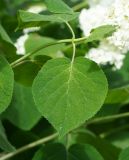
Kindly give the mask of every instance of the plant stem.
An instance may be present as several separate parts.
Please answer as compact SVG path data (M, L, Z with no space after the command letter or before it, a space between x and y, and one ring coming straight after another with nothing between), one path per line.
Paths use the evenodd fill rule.
M75 34L71 26L68 22L65 22L72 34L72 38L71 41L72 39L73 52L71 64L73 65L75 57L76 51L76 46L74 41L76 37L75 38Z
M86 7L87 7L88 3L87 4L86 0L85 1L78 4L73 7L74 12L75 11L78 11L83 8Z
M29 57L42 49L46 48L50 46L62 43L68 43L72 42L74 50L75 48L75 43L74 45L73 43L73 39L64 39L66 40L61 40L47 44L48 45L44 45L29 53L25 55L19 59L11 63L11 67L14 68L12 67L18 66L18 64L27 58L29 58ZM73 7L73 10L76 11L86 6L87 6L87 2L85 1L83 2L82 2L78 4ZM86 37L75 39L75 36L74 38L74 43L76 42L80 42L85 40L88 38ZM69 25L69 29L71 30L73 36L74 34L74 33L71 27L67 22L67 25Z
M99 135L101 138L105 138L115 133L119 133L120 131L125 130L129 128L129 124L126 124L128 125L118 127L118 128L113 129L106 132L104 132Z
M75 39L75 34L70 24L66 21L67 22L65 22L67 26L72 34L72 38Z
M24 146L20 148L13 152L7 154L1 157L0 160L6 160L12 157L13 157L18 154L30 149L42 144L54 139L55 138L59 135L56 133L54 134L53 134L49 136L36 141L26 145L27 146Z
M15 66L19 66L17 65L22 62L24 60L35 54L37 52L43 49L53 45L64 43L70 43L75 42L73 43L84 41L88 38L86 37L81 37L83 38L71 39L66 39L52 42L45 45L39 47L33 51L27 54L26 54L22 57L15 61L10 64L13 69Z
M129 112L125 112L127 113L122 113L114 115L107 116L93 119L91 121L87 122L88 126L90 124L98 123L106 121L109 121L114 119L118 119L126 117L129 117Z

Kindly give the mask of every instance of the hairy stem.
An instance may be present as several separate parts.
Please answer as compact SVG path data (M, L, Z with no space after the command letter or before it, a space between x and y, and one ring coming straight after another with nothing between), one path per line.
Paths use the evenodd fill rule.
M59 135L56 133L54 134L53 134L49 136L36 141L26 145L27 146L24 146L20 148L13 152L7 154L1 157L0 160L6 160L12 157L13 157L18 154L30 149L42 144L54 139L55 138Z

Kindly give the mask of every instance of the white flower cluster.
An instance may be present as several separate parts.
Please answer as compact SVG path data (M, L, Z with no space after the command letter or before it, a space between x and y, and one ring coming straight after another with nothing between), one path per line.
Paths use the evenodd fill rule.
M105 40L103 40L98 48L94 48L90 50L88 54L86 56L100 64L105 64L109 63L115 65L116 69L120 69L123 63L123 59L124 59L126 54L129 49L129 0L113 0L115 1L109 0L110 1L102 0L98 0L99 2L96 6L93 0L92 1L92 3L91 8L82 10L79 18L80 22L81 29L83 30L85 36L88 36L93 28L104 25L115 25L119 26L118 30L110 37Z
M25 53L25 46L24 46L26 41L29 37L29 33L38 31L39 29L40 31L40 27L29 27L31 28L27 28L23 30L23 35L18 38L15 44L15 46L17 49L17 54L24 55ZM39 13L45 9L44 7L40 6L33 6L31 7L26 11L34 13Z
M106 6L106 7L111 5L114 1L115 0L87 0L90 6L91 7L92 7L98 4L102 6Z

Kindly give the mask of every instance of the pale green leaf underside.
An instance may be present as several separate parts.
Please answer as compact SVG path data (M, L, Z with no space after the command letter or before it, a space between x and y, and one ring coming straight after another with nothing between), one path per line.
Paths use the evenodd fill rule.
M41 70L34 81L33 88L32 87L34 99L37 106L42 115L47 118L52 125L57 129L60 135L64 135L71 130L77 127L93 116L101 107L103 103L107 93L107 81L105 76L102 70L93 62L87 59L83 58L79 58L75 59L73 66L71 66L71 61L66 58L56 59L48 61Z
M37 34L30 34L28 38L25 43L25 45L26 53L30 53L32 51L36 49L34 48L40 48L38 47L44 46L53 42L57 40L47 37L40 36ZM65 48L65 44L61 43L63 44L58 44L50 46L46 48L39 50L41 51L36 52L36 56L39 55L45 55L49 56L53 58L55 58L59 57L60 53L59 55L59 51L64 49ZM34 39L35 39L37 43L35 43Z
M8 106L11 100L12 96L13 89L14 75L11 67L5 59L1 56L0 57L0 113L4 111Z
M59 22L59 23L61 22L70 21L76 18L77 18L78 14L79 15L78 13L68 14L59 14L43 15L37 14L20 10L18 13L18 29L20 29L30 27L42 26L44 23L45 22Z
M45 2L49 11L55 13L68 13L69 14L73 13L73 10L66 4L61 0L56 1L58 0L45 0Z
M0 148L7 152L15 151L14 150L15 148L11 145L6 136L6 134L3 126L0 120Z
M116 30L116 26L110 25L105 25L98 27L92 30L89 37L87 38L86 42L90 42L98 40L102 40L104 38L111 36Z

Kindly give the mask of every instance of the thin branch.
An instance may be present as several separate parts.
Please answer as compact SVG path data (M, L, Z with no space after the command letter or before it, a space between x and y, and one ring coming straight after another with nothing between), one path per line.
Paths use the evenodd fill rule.
M121 131L129 129L129 124L124 125L123 127L123 125L119 127L115 128L113 128L113 129L106 132L104 132L99 135L101 138L105 138L112 135L112 134L119 133Z
M87 125L97 123L106 122L112 120L118 119L122 118L129 117L129 112L125 112L127 113L122 113L114 115L107 116L98 118L95 118L93 119L88 122L87 121Z
M53 134L49 136L36 141L26 145L27 146L24 146L20 148L13 152L7 154L1 157L0 160L6 160L12 157L13 157L18 154L30 149L40 145L47 142L52 140L58 136L58 134L56 133L54 134Z
M83 8L88 6L88 3L86 1L86 0L74 6L73 9L74 11L78 11L82 9Z

